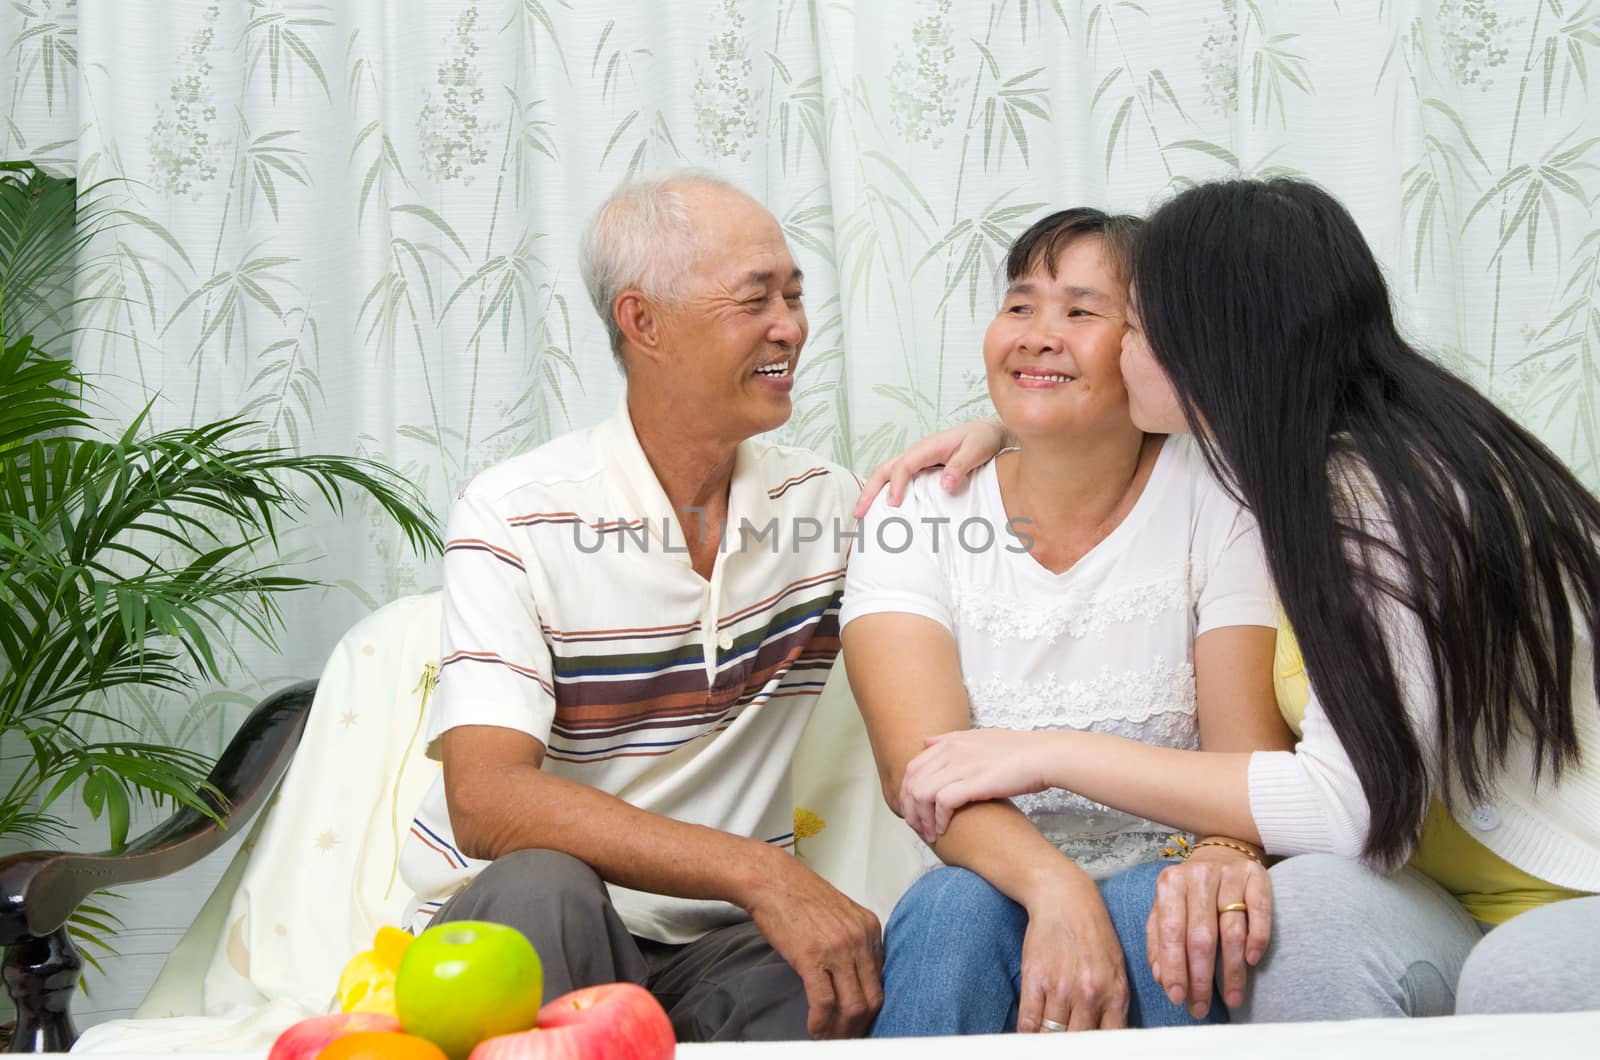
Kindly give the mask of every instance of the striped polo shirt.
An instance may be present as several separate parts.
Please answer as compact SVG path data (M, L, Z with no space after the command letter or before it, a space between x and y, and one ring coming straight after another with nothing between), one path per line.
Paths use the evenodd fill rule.
M437 757L439 735L457 725L497 725L529 734L546 744L545 771L612 793L641 809L792 849L789 763L839 649L838 617L859 480L803 450L748 440L738 447L729 495L727 526L709 583L692 569L685 536L702 532L692 517L682 527L638 442L625 406L595 428L569 434L476 476L450 509L444 560L441 669L427 724L428 754ZM487 863L462 856L452 836L441 775L419 806L401 853L400 873L414 894L407 921L416 930ZM610 886L612 900L631 933L664 942L683 943L746 915L733 904L658 896Z

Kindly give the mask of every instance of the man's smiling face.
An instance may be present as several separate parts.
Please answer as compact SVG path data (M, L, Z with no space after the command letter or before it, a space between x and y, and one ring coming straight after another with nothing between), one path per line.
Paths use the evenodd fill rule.
M802 302L802 277L775 217L749 197L720 187L695 187L684 190L699 251L689 273L678 281L679 300L659 307L661 344L684 414L715 422L718 434L739 440L780 427L791 415L794 372L809 329Z

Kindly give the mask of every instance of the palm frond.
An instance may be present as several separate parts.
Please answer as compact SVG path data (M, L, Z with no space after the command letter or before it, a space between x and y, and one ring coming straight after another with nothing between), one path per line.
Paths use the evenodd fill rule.
M0 466L0 729L9 780L0 789L0 839L48 846L69 838L61 802L75 798L107 828L112 849L126 844L134 805L167 802L216 817L223 806L222 794L208 784L209 757L121 720L104 707L107 695L122 689L174 695L228 676L240 643L253 639L272 648L284 624L279 597L321 584L292 572L278 535L318 501L340 512L352 498L372 499L420 553L442 549L438 528L416 486L399 472L366 457L300 453L259 440L275 437L268 427L241 416L174 430L152 431L148 406L115 436L97 432L87 404L93 389L52 341L82 326L80 305L118 296L91 282L88 297L73 296L95 264L87 257L96 234L132 215L106 207L105 182L84 188L25 163L0 162ZM273 269L287 259L257 257L204 283L172 316L212 289L272 306ZM298 157L272 133L256 139L257 176L299 178ZM73 936L108 953L116 919L98 907L84 906L70 926ZM232 330L228 312L218 311L208 328Z
M83 382L69 362L32 357L32 337L24 335L0 349L0 407L7 411L0 421L0 452L4 452L25 439L52 434L66 429L85 425L89 418L79 404Z
M97 236L112 223L105 189L116 180L101 181L80 190L75 179L50 176L30 162L0 162L0 346L27 334L57 337L71 333L72 279L78 260Z
M224 677L242 636L273 647L283 621L277 598L321 584L287 571L275 551L279 530L319 500L339 512L353 495L371 498L396 522L412 548L426 553L443 547L436 525L415 486L396 471L365 457L299 453L252 443L261 426L239 417L151 434L146 432L148 408L117 437L94 436L81 406L86 385L67 362L20 340L0 353L0 399L23 412L0 436L7 457L0 465L0 691L0 732L19 734L28 745L28 766L0 806L0 832L43 842L61 831L49 808L74 790L95 819L105 819L114 848L126 841L131 805L144 800L167 801L212 813L217 803L203 784L209 762L192 751L138 740L136 733L96 742L85 737L89 724L113 720L90 707L91 698L119 688L140 687L175 693Z

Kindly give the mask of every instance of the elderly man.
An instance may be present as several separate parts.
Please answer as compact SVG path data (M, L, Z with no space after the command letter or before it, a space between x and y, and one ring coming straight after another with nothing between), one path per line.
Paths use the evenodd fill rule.
M443 773L418 810L400 865L415 894L413 924L475 918L513 925L531 937L543 960L547 997L592 984L629 979L661 999L682 1041L843 1037L865 1032L881 1000L881 930L876 918L793 858L789 763L839 646L837 615L843 580L856 479L811 454L751 440L788 420L795 367L807 333L800 276L775 217L748 196L708 176L685 175L622 186L600 209L583 244L583 274L627 380L624 406L602 425L567 435L480 474L462 492L450 513L445 560L441 675L428 722L429 751L443 760Z

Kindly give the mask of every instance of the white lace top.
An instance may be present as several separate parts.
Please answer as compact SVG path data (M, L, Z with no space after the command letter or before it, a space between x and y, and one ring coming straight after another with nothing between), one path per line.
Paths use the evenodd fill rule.
M1277 609L1254 521L1214 480L1192 438L1172 435L1165 443L1143 493L1122 524L1068 570L1054 575L1027 554L1028 526L1007 520L993 461L981 468L963 491L951 497L932 474L917 478L899 510L887 507L885 492L865 518L848 570L841 625L870 613L903 612L938 621L955 635L973 726L1019 729L1068 729L1103 732L1188 750L1199 747L1193 662L1193 640L1211 629L1237 625L1277 626ZM1048 838L1098 880L1158 856L1174 829L1125 814L1063 790L1053 789L1012 800Z

